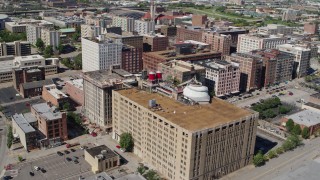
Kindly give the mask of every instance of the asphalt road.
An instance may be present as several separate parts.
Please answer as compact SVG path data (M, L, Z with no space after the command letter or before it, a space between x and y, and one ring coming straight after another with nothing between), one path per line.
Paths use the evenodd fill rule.
M6 155L8 151L7 144L7 132L5 120L1 112L0 115L1 115L0 122L0 177L1 177L3 169L5 165L7 156Z

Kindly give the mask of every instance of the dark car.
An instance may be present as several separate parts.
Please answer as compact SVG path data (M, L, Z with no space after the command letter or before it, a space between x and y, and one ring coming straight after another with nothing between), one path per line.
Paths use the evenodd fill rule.
M70 152L67 150L64 151L65 154L69 154Z
M34 176L34 173L33 172L29 172L30 176Z
M71 150L70 148L71 152L75 152L76 150L72 148Z
M73 160L69 157L68 157L65 159L69 162Z
M78 160L74 160L74 163L77 164L80 162Z
M59 151L57 151L57 153L59 156L63 156L63 153Z
M44 173L48 172L43 168L42 168L39 170L43 173Z

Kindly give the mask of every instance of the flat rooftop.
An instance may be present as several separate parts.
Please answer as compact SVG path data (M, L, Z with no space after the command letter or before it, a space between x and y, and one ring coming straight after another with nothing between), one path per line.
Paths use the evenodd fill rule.
M221 55L221 53L213 51L209 51L205 50L204 51L200 51L194 54L182 54L176 53L176 55L171 55L169 54L176 51L170 50L165 50L167 51L163 51L149 52L143 54L147 55L151 55L155 57L160 59L173 60L180 60L182 59L187 60L191 58L198 57L207 56L220 57ZM212 57L208 57L204 59L209 59Z
M301 124L308 127L313 126L319 124L320 124L320 113L316 112L317 111L307 109L288 116L285 118L291 119L296 123L301 125Z
M33 116L31 112L27 113L25 113L23 114L24 118L29 122L27 123L32 123L37 122L37 119Z
M87 149L85 150L93 157L100 155L102 155L102 151L105 151L105 154L104 152L103 157L107 159L112 158L118 156L118 154L117 154L110 149L105 145L102 145L98 146Z
M118 90L117 92L122 95L148 109L149 109L148 104L149 100L155 99L157 104L160 104L164 111L153 111L157 114L177 125L181 127L190 131L196 131L200 130L219 126L225 124L240 120L244 118L253 114L253 112L239 108L231 104L217 98L212 99L212 104L198 105L192 106L183 104L170 98L164 97L159 94L155 93L149 93L145 91L140 91L136 89L128 89L126 90Z
M52 120L61 119L62 117L62 113L53 106L51 107L46 103L39 103L41 104L36 104L32 105L32 108L37 112L43 117L47 120Z
M12 117L13 121L15 121L17 125L21 128L21 130L25 133L35 132L36 131L29 123L22 114L14 114Z
M44 88L46 88L51 95L55 98L58 99L67 98L68 96L61 91L57 89L56 85L55 84L51 84L49 85L45 85Z
M22 61L26 61L37 60L43 60L44 62L45 58L43 56L39 55L31 55L27 56L18 56L14 58L14 61L20 61L18 62Z
M13 60L6 60L4 61L0 61L0 73L3 72L8 72L12 73L12 68L14 67Z
M205 70L205 68L201 66L194 64L189 63L184 61L178 60L173 60L171 61L162 63L163 65L171 67L171 68L181 72L187 72L191 71L191 67L194 67L194 70Z
M72 85L81 90L83 90L83 79L76 79L69 81L65 81L68 83Z

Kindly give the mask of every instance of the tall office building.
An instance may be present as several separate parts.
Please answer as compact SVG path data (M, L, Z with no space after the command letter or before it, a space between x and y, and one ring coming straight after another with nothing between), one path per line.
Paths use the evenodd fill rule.
M212 46L212 50L218 52L220 52L222 56L228 55L230 54L231 42L231 35L217 34L214 37Z
M117 27L121 27L121 28L123 31L132 32L134 31L134 21L136 21L132 18L126 17L113 16L112 19L112 26Z
M93 38L97 37L102 34L101 27L99 26L94 25L82 24L81 27L81 37L84 38Z
M49 28L42 28L41 31L41 38L45 45L48 46L52 46L54 48L58 47L60 42L60 32L56 30Z
M192 105L182 103L156 93L153 93L132 89L112 91L113 138L119 141L119 136L123 133L128 132L133 136L134 142L134 153L142 159L145 163L149 164L162 174L167 179L216 179L224 175L241 168L251 163L253 158L256 134L258 113L242 109L216 98L212 99L212 103L208 104ZM194 91L194 96L209 96L203 91L201 86L194 86L186 91Z
M269 49L276 48L278 44L279 45L284 44L287 42L287 38L285 37L280 37L272 35L264 35L258 34L252 35L246 34L244 35L239 35L238 37L237 52L242 53L249 52L253 50L262 49Z
M109 66L117 65L121 65L122 55L121 55L123 43L115 42L109 39L105 39L104 35L100 35L99 38L90 39L86 38L82 38L82 42L81 40L82 46L82 71L84 72L100 70L104 69L108 69L111 67Z
M16 41L12 42L7 42L9 43L4 42L0 43L0 56L7 56L11 55L16 56L26 56L31 54L31 46L30 42L22 41Z
M154 33L155 31L155 22L153 21L147 21L139 20L135 20L134 25L134 31L138 33L139 34L147 34Z

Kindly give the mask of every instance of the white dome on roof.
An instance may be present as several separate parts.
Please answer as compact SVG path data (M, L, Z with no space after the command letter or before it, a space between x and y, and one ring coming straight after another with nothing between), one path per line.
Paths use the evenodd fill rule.
M183 95L186 97L187 97L196 102L202 103L200 102L206 102L206 103L210 101L210 96L208 94L208 88L205 86L199 85L195 85L191 84L191 85L186 86L183 91Z

